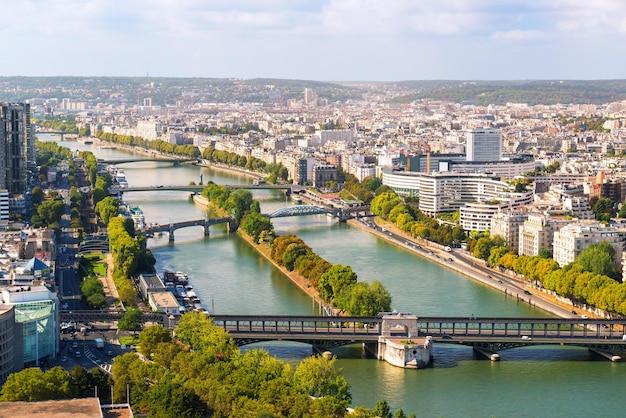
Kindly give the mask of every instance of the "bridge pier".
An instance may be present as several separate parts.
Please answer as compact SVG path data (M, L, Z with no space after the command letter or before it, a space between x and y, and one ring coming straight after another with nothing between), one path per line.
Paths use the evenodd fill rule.
M474 346L473 349L474 353L487 359L493 361L498 361L501 359L500 358L499 354L485 349Z
M204 236L210 236L210 224L208 220L205 220L203 227L204 229Z
M170 225L168 237L169 238L169 242L172 243L175 241L174 233L174 229L173 225Z

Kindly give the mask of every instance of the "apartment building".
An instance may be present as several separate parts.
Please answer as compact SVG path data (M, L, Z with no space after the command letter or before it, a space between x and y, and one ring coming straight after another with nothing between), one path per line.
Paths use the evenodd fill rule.
M528 217L528 213L515 210L503 210L502 209L494 213L491 219L490 226L491 237L497 235L502 236L505 240L509 249L517 251L519 247L519 230Z
M564 216L552 216L548 213L531 213L521 226L519 232L519 241L518 254L528 256L538 255L541 249L553 249L553 244L554 232L564 226L576 221L572 219Z
M614 226L607 226L602 223L594 221L583 221L569 224L554 232L553 245L553 258L562 266L566 265L574 261L577 256L585 249L593 244L605 241L609 242L616 250L616 254L621 254L623 250L622 236Z

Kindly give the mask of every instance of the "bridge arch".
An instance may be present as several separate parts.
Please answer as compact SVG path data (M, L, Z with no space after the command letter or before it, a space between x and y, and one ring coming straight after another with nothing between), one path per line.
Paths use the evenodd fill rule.
M275 218L295 216L302 216L332 213L328 211L328 210L318 206L310 205L297 205L293 206L288 206L280 209L268 215L269 218Z

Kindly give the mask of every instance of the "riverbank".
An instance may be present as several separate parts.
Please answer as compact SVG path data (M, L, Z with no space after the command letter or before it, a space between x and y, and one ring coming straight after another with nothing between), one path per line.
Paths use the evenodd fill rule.
M567 318L577 318L579 313L590 314L590 312L575 308L570 304L558 300L556 296L546 293L539 289L528 286L528 282L514 276L482 266L481 261L468 254L464 254L456 249L449 252L442 249L441 245L425 240L412 238L389 222L377 224L375 229L358 220L348 220L350 225L364 230L400 247L465 276L482 284L488 286L514 298L519 302L528 304L560 317Z

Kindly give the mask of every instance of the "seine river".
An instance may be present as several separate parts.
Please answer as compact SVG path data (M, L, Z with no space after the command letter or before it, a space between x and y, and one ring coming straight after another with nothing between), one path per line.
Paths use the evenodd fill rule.
M493 362L475 359L469 347L442 344L435 347L434 367L422 370L404 370L376 360L363 359L360 346L348 346L334 351L345 376L349 380L354 405L373 407L378 399L387 399L393 410L400 408L421 417L608 417L621 416L626 406L626 369L623 364L591 359L585 349L557 347L512 349L500 352L501 362ZM380 280L391 291L394 309L423 316L446 315L529 317L543 317L547 314L479 284L467 278L388 243L366 232L323 216L279 218L273 221L277 234L295 233L329 262L350 265L363 281ZM293 284L235 234L229 234L223 225L212 227L210 237L204 237L200 226L176 231L174 244L168 244L167 235L149 240L149 245L157 259L157 270L161 272L166 269L186 272L205 306L221 314L318 314L318 307ZM249 179L236 174L195 166L173 166L164 163L142 162L121 165L131 186L174 185L211 180L218 184L250 183ZM187 192L154 191L126 193L123 199L141 207L148 223L165 223L203 218L205 211L190 200ZM311 353L310 346L277 342L263 345L273 354L294 364ZM292 203L278 191L254 191L255 198L260 201L262 212L269 213ZM129 158L131 153L75 142L63 142L70 149L88 149L101 158ZM41 140L59 140L53 136L38 135Z

